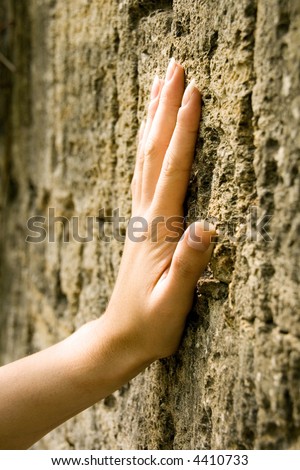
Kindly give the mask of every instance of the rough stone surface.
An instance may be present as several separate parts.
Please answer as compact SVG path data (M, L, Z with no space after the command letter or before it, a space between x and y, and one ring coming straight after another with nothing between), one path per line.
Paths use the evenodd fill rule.
M86 216L96 217L102 207L108 215L115 207L127 218L130 213L130 187L136 148L136 133L144 112L151 82L155 73L162 75L171 55L183 63L188 80L194 77L203 94L203 117L187 201L189 218L206 217L217 222L221 233L209 270L199 284L194 307L189 317L181 348L175 356L155 363L122 389L51 433L34 447L46 449L228 449L300 449L300 294L299 283L300 249L299 245L300 149L300 0L108 0L5 0L1 10L0 48L17 68L14 74L1 64L1 84L7 83L0 102L1 198L1 337L0 358L3 363L45 347L64 337L84 322L96 317L104 311L115 281L122 250L121 242L106 243L96 238L89 243L63 242L67 227L56 221L55 243L26 244L27 219L34 215L45 217L48 235L53 229L48 210L55 207L55 216L78 217L82 237L86 230ZM268 235L261 236L265 219L258 225L263 216L269 216Z

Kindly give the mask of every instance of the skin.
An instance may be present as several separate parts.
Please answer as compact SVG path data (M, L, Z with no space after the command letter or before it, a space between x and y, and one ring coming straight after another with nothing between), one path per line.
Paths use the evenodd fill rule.
M211 237L215 235L214 227L199 221L184 231L184 225L182 221L183 205L189 179L201 113L201 97L193 81L184 92L184 69L171 59L164 81L156 77L153 84L146 122L142 123L134 175L132 183L132 216L144 218L148 226L138 236L143 236L143 242L138 242L127 236L117 281L106 312L98 319L86 324L65 340L47 349L0 368L0 449L25 449L60 424L115 391L143 370L155 360L172 355L179 347L187 316L192 304L195 286L210 259L213 247ZM157 240L153 241L154 220L158 216L163 219L157 226ZM177 216L176 230L165 221L172 216ZM173 240L165 240L169 235Z

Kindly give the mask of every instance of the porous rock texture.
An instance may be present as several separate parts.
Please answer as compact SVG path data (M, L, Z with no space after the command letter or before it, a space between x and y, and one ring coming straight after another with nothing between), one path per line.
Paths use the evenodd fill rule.
M1 51L17 67L14 73L1 63L1 293L1 359L4 363L53 344L105 310L116 278L123 245L116 239L108 243L96 237L99 227L95 224L93 240L83 244L74 239L64 242L67 232L62 223L56 222L55 242L48 242L53 227L48 208L55 208L55 216L78 217L81 237L86 234L87 216L95 218L102 207L108 216L116 207L127 219L130 214L130 183L133 172L138 127L144 115L151 83L155 74L163 75L170 57L174 57L185 66L187 82L194 77L203 95L203 116L187 200L189 221L204 217L217 223L220 234L209 269L199 283L193 309L189 316L181 347L174 357L155 362L143 373L109 397L52 432L34 447L41 449L300 449L300 300L299 277L300 255L299 239L300 155L300 0L3 0L1 10ZM48 238L42 243L26 243L28 217L42 216Z

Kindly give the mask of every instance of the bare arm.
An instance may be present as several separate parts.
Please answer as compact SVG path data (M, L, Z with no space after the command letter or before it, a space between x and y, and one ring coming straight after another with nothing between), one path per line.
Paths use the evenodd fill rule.
M97 320L85 325L67 339L45 350L0 368L0 449L18 449L27 448L58 425L111 393L135 376L156 359L173 354L179 346L188 311L191 307L196 282L208 263L212 251L211 236L215 234L213 227L197 222L184 231L183 214L183 205L190 173L200 117L200 93L192 82L184 92L184 72L181 66L171 60L165 80L156 79L153 85L146 123L142 126L135 170L132 186L132 216L144 217L145 223L142 242L137 242L128 232L117 282L106 312Z

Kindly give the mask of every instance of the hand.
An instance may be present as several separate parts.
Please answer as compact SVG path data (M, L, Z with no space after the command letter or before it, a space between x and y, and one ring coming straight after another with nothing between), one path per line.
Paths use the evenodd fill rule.
M132 187L133 202L132 221L138 216L144 232L135 233L129 225L123 256L116 285L107 310L100 318L85 325L65 340L49 348L0 368L0 449L19 449L28 447L56 426L113 392L141 371L154 360L171 355L178 348L184 327L187 314L191 307L196 282L209 261L212 251L211 236L215 235L214 227L197 221L184 232L183 205L191 167L200 117L200 95L193 82L184 90L184 72L181 66L171 60L165 81L156 79L153 85L147 120L140 133L140 141ZM137 242L137 235L144 240Z
M187 315L192 305L194 290L198 279L205 268L211 256L212 250L211 238L215 233L214 227L197 221L184 232L183 206L189 179L198 132L201 109L201 96L193 80L184 92L184 69L171 59L164 81L156 77L153 84L146 123L141 126L138 150L134 175L132 183L132 222L129 226L121 265L116 285L109 306L105 315L126 339L127 347L143 359L150 361L170 355L176 351L180 342ZM142 231L134 232L134 226Z

